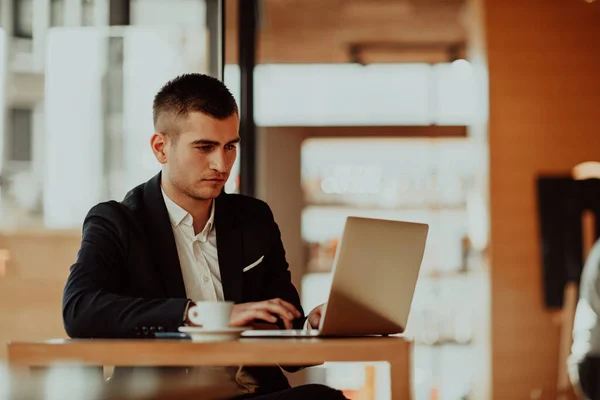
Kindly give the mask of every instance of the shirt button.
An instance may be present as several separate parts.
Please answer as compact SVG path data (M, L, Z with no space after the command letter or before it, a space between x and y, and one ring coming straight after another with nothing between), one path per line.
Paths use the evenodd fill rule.
M208 276L204 275L203 278L204 283L208 283L209 279Z

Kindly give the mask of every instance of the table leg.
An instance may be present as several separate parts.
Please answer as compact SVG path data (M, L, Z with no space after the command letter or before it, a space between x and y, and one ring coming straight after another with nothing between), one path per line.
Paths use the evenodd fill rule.
M411 391L411 375L409 355L407 351L403 351L389 359L390 369L391 396L391 400L412 400Z

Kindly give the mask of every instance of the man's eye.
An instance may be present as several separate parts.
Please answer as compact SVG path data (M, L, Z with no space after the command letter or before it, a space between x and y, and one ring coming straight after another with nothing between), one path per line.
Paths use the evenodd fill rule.
M230 144L225 146L226 150L232 150L236 148L236 145L234 144Z
M200 151L206 152L210 151L212 148L212 146L208 145L206 146L198 146L197 149L202 150Z

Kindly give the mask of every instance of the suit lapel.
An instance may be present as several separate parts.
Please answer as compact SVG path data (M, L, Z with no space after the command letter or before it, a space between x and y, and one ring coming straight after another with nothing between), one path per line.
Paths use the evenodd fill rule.
M242 227L236 224L236 209L229 204L228 199L228 195L223 193L216 199L215 210L215 224L217 239L217 246L219 265L225 300L232 301L236 303L242 302L243 288L242 255L243 246L242 233Z
M144 185L144 200L146 207L146 218L144 218L146 229L150 242L150 249L153 259L159 270L163 280L167 297L180 298L187 298L174 236L162 193L160 184L161 180L161 173L159 173Z

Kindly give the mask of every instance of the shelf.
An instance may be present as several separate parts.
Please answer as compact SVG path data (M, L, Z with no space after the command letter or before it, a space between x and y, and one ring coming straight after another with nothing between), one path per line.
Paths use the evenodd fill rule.
M436 341L432 343L427 343L423 341L418 340L414 341L415 346L439 347L452 346L472 346L474 341L470 340L463 342L448 338L449 339L441 339Z
M396 138L426 140L443 143L444 139L463 139L468 140L467 125L447 125L423 124L421 125L387 126L383 125L377 126L369 126L365 125L361 126L352 125L344 126L315 126L285 127L289 130L298 130L306 138L317 138L324 139L340 138L344 139L351 138ZM268 129L277 129L277 127L268 127Z
M437 271L427 272L419 275L419 279L436 280L450 279L459 278L472 278L480 275L486 271L482 270L469 270L465 271L459 270L461 271ZM331 272L331 270L320 270L314 269L313 264L307 264L306 275L314 275L322 274L329 275ZM333 259L331 263L333 266Z
M435 280L442 279L450 279L460 277L472 277L477 275L481 271L465 270L458 270L454 271L432 271L424 273L420 278Z
M400 211L416 211L420 212L425 211L453 211L466 212L467 209L466 205L449 206L435 206L431 205L421 206L391 207L387 207L371 205L367 206L356 205L340 203L307 203L304 209L308 208L339 211L365 211L369 212Z

